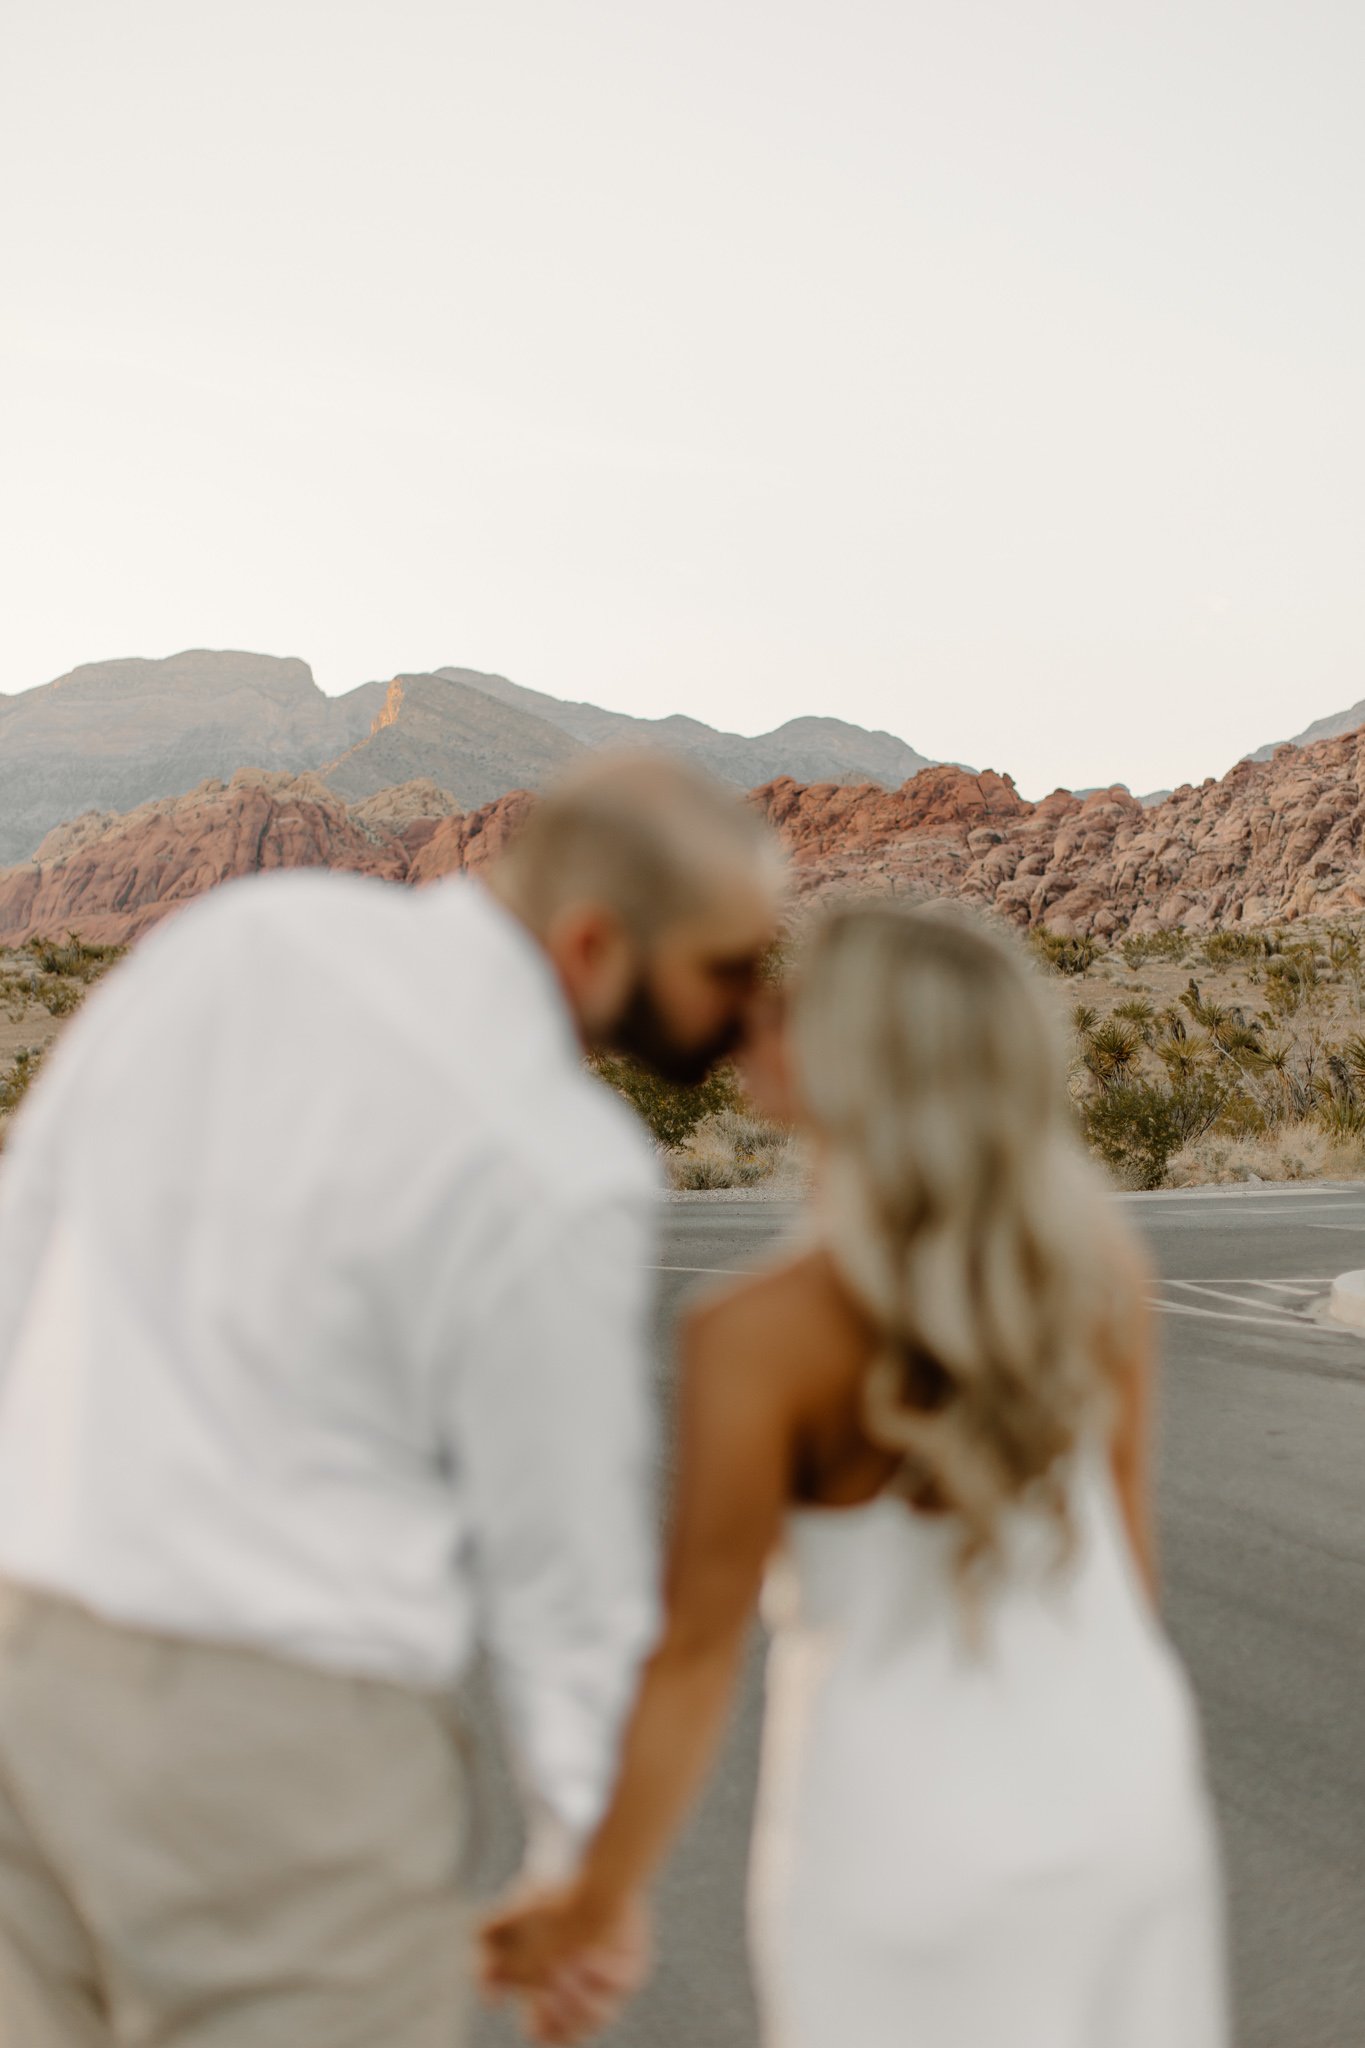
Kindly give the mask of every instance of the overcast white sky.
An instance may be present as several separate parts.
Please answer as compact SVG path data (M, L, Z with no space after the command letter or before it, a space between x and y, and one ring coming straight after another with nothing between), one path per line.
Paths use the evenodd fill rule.
M1026 793L1124 778L1138 790L1221 771L1243 750L1365 696L1365 6L1347 0L529 0L11 0L0 81L0 690L18 690L90 659L228 645L306 657L326 690L452 661L649 715L680 709L748 732L812 711L891 728L928 753L1011 770Z

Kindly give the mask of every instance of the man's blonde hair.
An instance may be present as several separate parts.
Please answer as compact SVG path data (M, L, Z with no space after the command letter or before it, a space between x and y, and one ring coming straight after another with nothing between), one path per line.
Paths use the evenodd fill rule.
M781 860L767 822L736 791L683 761L639 750L599 755L556 782L531 808L499 863L505 883L529 925L542 931L561 908L588 901L612 909L639 942L647 942L674 923L711 903L740 867L775 881Z

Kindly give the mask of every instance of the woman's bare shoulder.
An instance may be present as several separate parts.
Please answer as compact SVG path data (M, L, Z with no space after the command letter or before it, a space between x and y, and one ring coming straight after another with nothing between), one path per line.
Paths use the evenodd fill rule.
M683 1318L684 1343L693 1354L728 1360L740 1355L756 1366L770 1360L789 1374L803 1368L837 1367L844 1358L865 1353L869 1336L867 1324L839 1277L833 1262L825 1248L810 1246L693 1303Z

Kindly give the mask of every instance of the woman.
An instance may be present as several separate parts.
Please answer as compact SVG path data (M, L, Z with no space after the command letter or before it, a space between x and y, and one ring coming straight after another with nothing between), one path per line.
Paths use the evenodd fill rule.
M751 1890L751 1939L767 2043L786 2048L1219 2048L1226 2040L1217 1864L1190 1695L1155 1615L1148 1465L1149 1349L1143 1267L1077 1146L1045 1004L1016 950L955 916L877 907L845 910L823 928L799 984L785 1057L817 1158L816 1234L808 1250L693 1311L684 1329L681 1464L665 1629L628 1725L615 1795L571 1885L489 1923L485 1965L493 1983L538 1985L617 1926L664 1853L717 1743L757 1589L785 1525L785 1555L770 1584L774 1642Z

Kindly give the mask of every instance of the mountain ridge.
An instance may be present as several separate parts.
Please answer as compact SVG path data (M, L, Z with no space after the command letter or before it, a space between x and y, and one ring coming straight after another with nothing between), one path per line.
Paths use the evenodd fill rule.
M1081 796L1061 789L1036 802L1021 797L1009 775L937 764L897 788L774 779L749 793L786 847L797 906L853 894L954 898L1025 928L1102 937L1181 924L1200 932L1365 910L1365 728L1261 761L1243 760L1219 780L1184 786L1150 809L1120 785ZM279 866L332 866L416 885L479 864L508 837L534 796L519 790L467 809L431 780L405 783L350 803L322 777L246 771L121 815L85 817L53 830L32 860L0 873L0 945L76 930L90 942L131 941L182 903L231 876Z
M0 864L32 856L49 830L86 812L123 812L247 770L320 775L350 801L412 779L436 779L466 809L518 787L537 787L592 745L645 741L693 759L744 789L783 771L804 780L875 781L890 787L925 765L925 757L889 733L869 733L838 719L800 719L752 740L680 716L651 722L583 703L569 705L495 675L453 667L364 683L334 698L323 693L303 660L234 650L189 649L172 656L87 663L33 689L0 697Z

